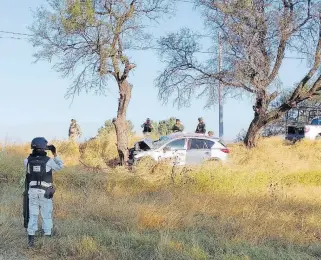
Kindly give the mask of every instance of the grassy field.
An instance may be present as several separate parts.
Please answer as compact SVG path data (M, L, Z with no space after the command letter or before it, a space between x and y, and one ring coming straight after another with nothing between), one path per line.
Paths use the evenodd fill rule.
M22 217L22 180L24 171L21 160L30 152L28 146L7 146L0 156L0 259L217 259L221 260L252 259L321 259L321 162L320 158L321 142L303 142L293 145L285 145L282 140L275 138L262 140L256 149L248 150L241 145L231 145L231 160L227 165L221 166L214 163L207 163L196 168L172 168L164 164L155 164L148 160L144 160L132 171L119 167L110 167L110 161L115 157L114 136L94 141L82 147L81 154L76 145L71 143L54 142L66 163L66 168L54 176L57 189L54 200L54 226L55 236L51 239L37 238L36 248L32 250L27 249ZM84 163L79 165L79 158Z

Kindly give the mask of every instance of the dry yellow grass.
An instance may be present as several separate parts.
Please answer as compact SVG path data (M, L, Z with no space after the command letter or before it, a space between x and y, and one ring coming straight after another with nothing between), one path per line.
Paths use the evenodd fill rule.
M157 164L147 159L142 161L133 172L121 167L111 168L107 171L87 169L78 164L78 157L87 158L87 163L99 162L101 168L106 168L104 162L108 149L112 149L113 136L108 139L93 142L81 156L73 144L55 142L62 156L66 161L67 167L55 175L57 190L55 197L54 219L56 236L45 243L41 238L37 238L37 249L31 253L26 249L20 209L22 187L17 184L24 170L19 165L26 148L22 146L12 147L0 155L0 176L1 180L0 203L0 252L10 253L12 249L28 259L44 256L57 259L307 259L319 259L321 255L321 186L321 167L320 160L321 142L304 141L293 145L286 145L279 138L263 139L257 148L249 150L240 144L231 145L231 160L225 165L219 165L213 162L206 163L198 167L173 168L164 163ZM105 151L99 156L92 151Z

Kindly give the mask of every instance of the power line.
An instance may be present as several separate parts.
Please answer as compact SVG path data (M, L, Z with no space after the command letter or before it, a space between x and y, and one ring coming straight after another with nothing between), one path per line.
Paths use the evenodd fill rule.
M32 37L34 35L24 33L9 31L0 30L0 33L7 34L17 35L26 36ZM147 47L143 48L132 48L129 50L135 50L140 51L152 49L153 50L162 50L161 48L153 47ZM28 38L27 38L8 36L2 37L4 36L0 36L0 39L5 39L24 40L28 40ZM215 52L205 51L197 51L197 53L209 54L213 54ZM286 59L304 59L306 58L298 57L283 57ZM210 37L212 36L206 35L196 35L199 37L203 37L205 38ZM187 0L177 0L175 1L186 2L191 2Z
M22 40L30 40L27 38L13 37L6 37L0 36L0 39L7 39Z
M196 2L197 1L193 2L195 1L181 0L176 0L176 2L188 3L192 3L195 4Z
M0 34L5 35L6 36L0 36L0 39L6 39L23 40L27 40L30 39L26 37L26 36L31 37L32 35L24 33L9 31L0 30ZM18 36L23 36L25 37L16 37ZM14 36L9 36L9 35L13 35ZM15 36L16 34L17 36Z
M23 33L14 32L10 31L6 31L0 30L0 33L9 34L17 35L28 36L34 36L29 34Z
M163 50L162 48L154 47L144 47L140 48L138 47L134 47L132 48L128 48L128 50L133 51L138 51L153 50ZM216 53L213 51L195 51L195 53L211 54Z
M306 58L298 57L286 57L286 56L283 58L288 59L301 59L301 60Z
M163 50L162 48L154 47L141 47L143 48L136 47L132 47L134 48L129 48L130 51L137 51L154 50ZM216 51L195 51L195 53L212 54L216 53L214 52ZM304 59L306 58L299 57L295 57L285 56L284 59Z
M162 48L152 47L148 47L138 48L134 48L136 47L128 49L131 51L137 51L154 50L162 50ZM23 40L30 40L27 38L16 37L6 36L6 37L0 36L0 39L6 39ZM197 51L194 53L211 54L216 53L212 51ZM284 59L298 59L302 60L306 58L298 57L289 57L285 56ZM22 34L16 33L15 34L21 35L25 35L27 34ZM0 32L2 32L1 30ZM30 34L29 36L31 36Z

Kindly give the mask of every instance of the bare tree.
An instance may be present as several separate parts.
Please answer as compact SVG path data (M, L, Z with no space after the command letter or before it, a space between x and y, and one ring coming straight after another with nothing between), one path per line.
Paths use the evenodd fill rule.
M34 21L30 29L33 34L32 42L37 51L34 56L38 60L54 61L54 68L65 77L73 77L73 82L67 92L66 97L73 97L83 91L93 91L98 94L104 94L107 86L107 82L110 77L116 81L119 91L119 97L117 117L113 122L116 128L118 152L122 165L128 159L126 112L131 98L132 86L128 81L129 74L136 66L125 53L132 48L148 47L150 36L143 30L152 21L156 20L169 9L165 0L122 0L118 1L110 0L48 0L49 8L41 7L34 12Z
M320 1L301 0L196 0L197 6L201 9L206 25L215 42L217 32L221 32L224 48L224 62L225 66L222 71L218 71L216 66L217 56L215 51L207 61L200 61L197 53L202 51L199 41L199 37L188 29L184 29L178 33L173 33L160 39L159 44L161 50L160 54L166 66L155 82L159 89L159 97L165 101L172 95L176 95L175 101L180 105L185 105L191 98L193 94L206 90L209 97L209 91L216 91L208 87L215 82L220 81L223 85L234 93L248 93L255 97L254 117L248 129L244 142L249 147L255 147L260 132L267 125L282 117L287 111L301 102L320 94L321 86L321 28ZM294 86L289 97L277 106L269 106L281 94L278 77L279 71L286 54L291 52L300 55L306 55L311 64L309 64L310 69L300 82Z

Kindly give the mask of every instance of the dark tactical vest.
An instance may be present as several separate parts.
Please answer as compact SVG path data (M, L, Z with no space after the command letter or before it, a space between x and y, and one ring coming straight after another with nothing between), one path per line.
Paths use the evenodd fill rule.
M38 183L35 185L29 187L34 188L43 188L41 185L42 182L51 183L53 182L52 177L52 169L48 172L46 172L46 165L50 158L47 156L29 156L28 159L29 175L28 182L35 181Z
M196 132L197 133L205 133L206 131L205 127L205 123L200 123L197 125Z
M145 133L146 132L151 132L152 131L151 124L145 123L144 124L143 132Z

